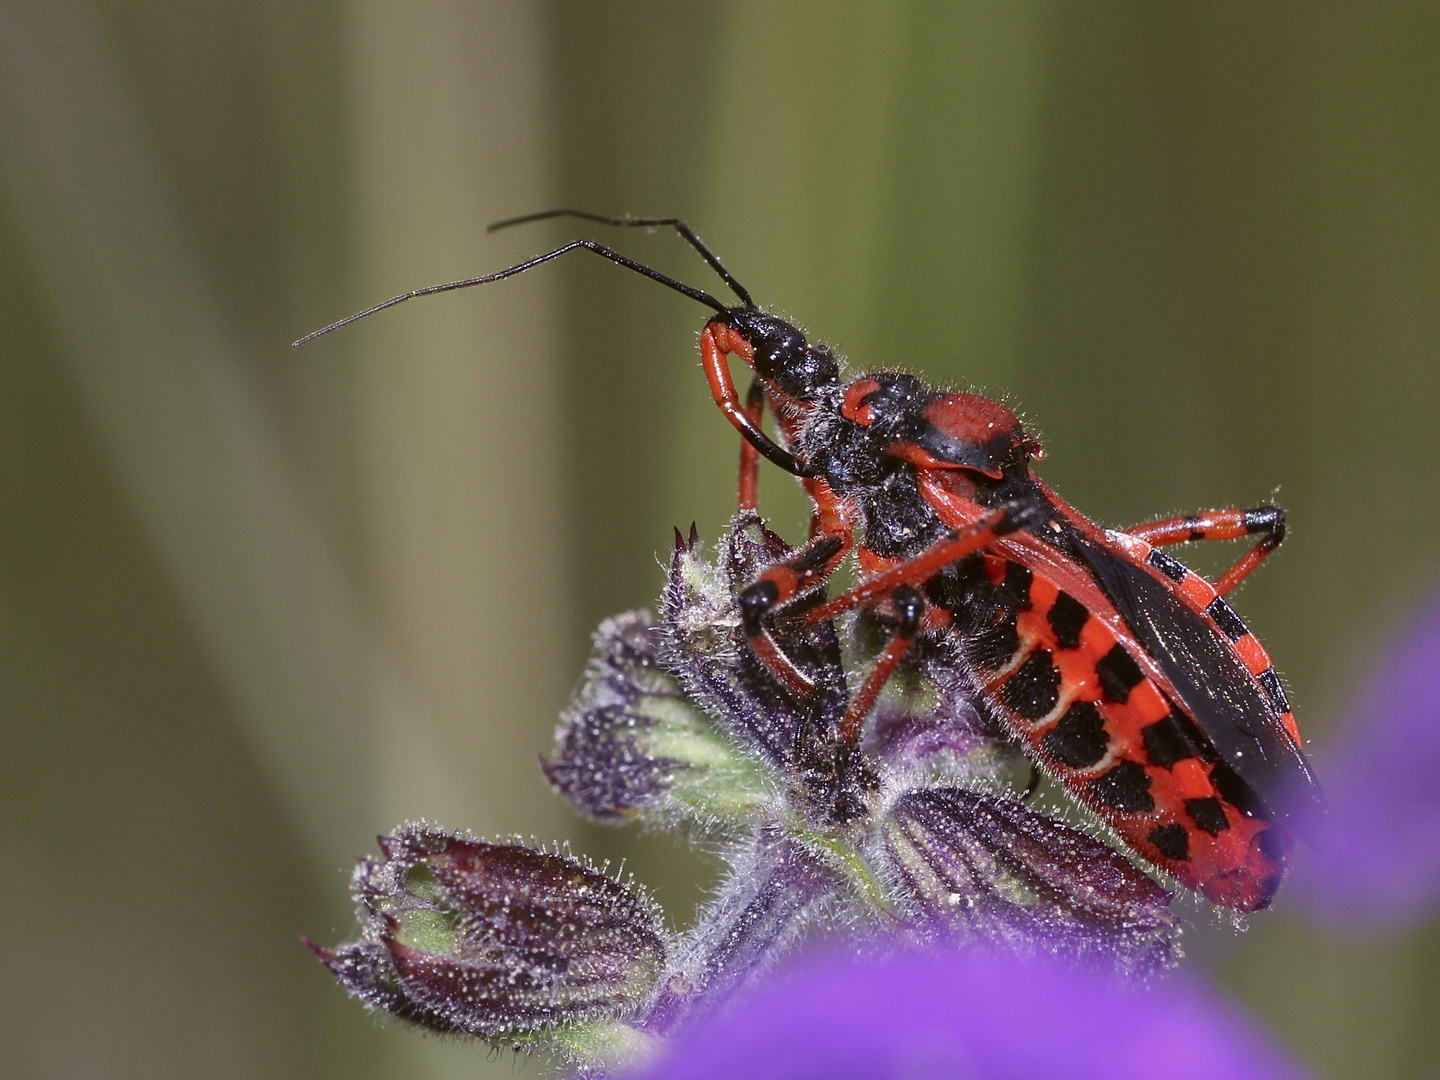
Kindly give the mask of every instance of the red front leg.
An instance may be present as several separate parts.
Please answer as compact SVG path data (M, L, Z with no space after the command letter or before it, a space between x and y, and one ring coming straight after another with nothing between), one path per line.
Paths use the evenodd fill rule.
M853 504L836 496L823 479L814 479L813 483L815 532L811 539L787 558L769 566L738 594L736 600L745 633L751 648L780 683L795 696L806 696L814 690L813 683L784 653L775 642L766 623L773 612L822 587L853 547L857 512Z

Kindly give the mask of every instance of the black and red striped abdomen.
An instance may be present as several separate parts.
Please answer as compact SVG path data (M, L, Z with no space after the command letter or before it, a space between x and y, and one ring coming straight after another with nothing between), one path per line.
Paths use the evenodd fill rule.
M1214 902L1244 911L1265 907L1278 886L1291 845L1290 836L1213 747L1166 679L1125 631L1122 619L1091 589L1066 590L1049 576L1001 554L984 556L984 577L1003 594L995 622L979 635L970 651L974 674L988 700L1039 763L1079 799L1097 812L1138 852Z

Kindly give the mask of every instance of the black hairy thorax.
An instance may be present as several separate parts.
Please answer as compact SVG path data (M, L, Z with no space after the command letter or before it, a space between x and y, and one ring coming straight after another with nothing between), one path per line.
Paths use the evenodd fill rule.
M900 454L905 447L944 461L955 450L956 441L938 428L925 411L945 395L915 376L900 372L881 372L857 378L851 385L868 384L876 388L864 397L866 424L847 416L842 393L829 394L815 402L797 441L802 456L842 499L850 500L859 508L865 547L883 558L912 558L946 537L948 530L919 488L917 465ZM1028 460L1008 461L998 477L968 469L959 469L970 487L967 497L987 509L1020 502L1037 509L1030 519L1046 523L1052 517L1050 504L1030 472Z

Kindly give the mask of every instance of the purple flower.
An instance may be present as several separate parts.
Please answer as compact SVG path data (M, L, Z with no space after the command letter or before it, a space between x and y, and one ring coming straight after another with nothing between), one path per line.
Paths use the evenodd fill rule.
M1307 1075L1237 1011L1191 981L1177 980L1143 992L1074 969L979 954L906 955L876 964L830 960L814 961L714 1018L681 1034L644 1080L896 1080L1078 1080L1102 1076L1108 1080L1293 1080Z
M677 775L692 770L690 763L651 752L644 740L662 722L641 704L648 701L684 709L683 700L673 681L658 670L650 616L642 611L626 613L604 621L593 636L594 653L576 701L567 709L557 733L554 759L541 761L541 767L557 792L571 800L582 812L600 822L619 823L638 817L661 801L674 785Z
M1304 906L1327 920L1377 928L1392 928L1427 918L1440 907L1440 689L1435 681L1440 669L1440 595L1432 595L1420 613L1392 638L1383 655L1387 658L1356 699L1355 722L1321 755L1330 812L1299 830L1312 848L1298 859L1292 893Z
M677 831L704 842L726 864L712 898L688 930L671 938L646 895L563 853L481 841L426 825L406 826L381 842L384 859L363 859L354 878L361 938L334 950L311 946L346 989L371 1007L435 1030L477 1036L495 1045L544 1049L590 1076L616 1076L678 1033L682 1038L754 991L791 947L808 937L847 942L853 956L893 956L921 948L942 954L961 945L1083 967L1089 996L1102 975L1143 981L1178 962L1180 922L1170 911L1171 892L1102 840L1023 801L1014 775L1024 759L979 710L954 656L924 649L886 688L869 735L858 744L836 737L850 702L851 673L869 670L883 630L860 617L836 623L779 618L768 629L774 643L815 683L814 693L798 695L775 679L747 645L736 592L788 548L753 515L739 515L709 560L695 537L678 537L659 617L636 611L603 622L587 669L543 768L555 789L593 820ZM898 1028L912 1066L939 1042L910 1028L954 1013L942 1002L916 1010ZM876 1025L856 1021L846 1034L868 1053Z

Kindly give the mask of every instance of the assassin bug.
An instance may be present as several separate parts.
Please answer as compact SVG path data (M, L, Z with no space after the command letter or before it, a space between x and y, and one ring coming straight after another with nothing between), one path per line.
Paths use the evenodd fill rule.
M883 686L912 647L949 648L981 702L1044 770L1102 818L1135 852L1216 903L1243 912L1266 907L1279 884L1293 843L1287 823L1291 808L1321 799L1288 702L1267 653L1223 598L1284 540L1285 512L1274 506L1208 512L1118 531L1101 528L1065 502L1031 470L1044 449L1004 404L978 395L935 389L909 373L881 371L846 380L834 355L783 320L766 313L683 221L671 218L614 218L563 209L500 222L493 229L564 215L621 227L674 228L740 300L732 306L590 240L576 240L502 271L406 293L309 335L302 342L410 298L502 280L582 248L694 299L715 311L699 335L703 365L717 406L743 437L739 486L741 509L755 508L760 456L799 478L814 505L810 540L766 569L736 597L748 645L783 687L798 698L815 688L775 640L777 619L811 624L859 609L891 627L891 636L853 697L834 739L837 761L857 753L862 727ZM1260 540L1213 585L1160 550L1168 544L1254 535ZM858 584L827 601L823 587L844 559L855 555ZM750 365L756 379L742 402L727 368L730 354ZM766 409L775 417L778 442L761 428Z

